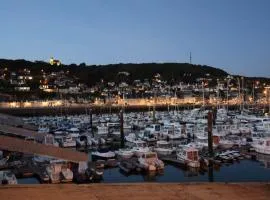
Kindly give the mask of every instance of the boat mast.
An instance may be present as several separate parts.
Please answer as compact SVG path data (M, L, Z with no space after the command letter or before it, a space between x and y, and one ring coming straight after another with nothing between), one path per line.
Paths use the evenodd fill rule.
M156 95L157 97L156 92L156 88L154 88L154 97L153 110L153 123L157 122L156 121L156 116L155 118L156 110L156 105L157 99Z
M240 107L239 108L241 112L241 90L240 92L241 88L240 81L239 77L237 78L238 84L238 95L239 105Z
M202 90L203 94L202 92L203 98L203 108L205 105L205 101L204 97L205 99L204 88L204 80L202 83L202 88L203 92Z
M241 94L242 98L242 111L244 108L245 101L244 94L245 96L244 85L244 77L241 77L242 83L242 96Z
M217 79L216 93L216 106L218 110L219 106L218 108L219 105L218 100L219 102L219 79Z
M227 78L227 101L226 99L227 107L227 111L228 113L229 105L229 88L230 78Z
M123 109L121 109L120 112L120 129L121 143L121 148L124 148L125 144L124 133L124 126L123 128L124 120L123 113Z

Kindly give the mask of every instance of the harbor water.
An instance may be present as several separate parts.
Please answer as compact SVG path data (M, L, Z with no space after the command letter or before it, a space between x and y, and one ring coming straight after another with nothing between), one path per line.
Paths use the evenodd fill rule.
M206 172L202 173L194 171L187 171L177 166L170 165L166 165L164 171L157 174L135 174L127 175L121 172L119 168L110 168L104 170L103 179L99 182L106 183L120 183L153 182L173 182L177 183L186 182L270 182L270 161L263 160L263 162L254 160L242 160L228 165L223 165L218 169L213 169L213 174ZM39 181L35 178L25 178L21 179L17 179L19 184L39 184Z

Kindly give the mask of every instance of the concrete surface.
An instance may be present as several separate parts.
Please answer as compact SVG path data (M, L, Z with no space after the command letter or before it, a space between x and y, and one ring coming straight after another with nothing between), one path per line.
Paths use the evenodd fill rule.
M52 200L72 200L76 199L83 200L118 200L122 199L129 200L155 200L183 200L187 199L198 200L203 199L212 200L210 199L219 200L252 200L250 199L263 200L270 200L270 184L258 183L239 183L235 184L215 183L199 183L195 184L183 183L179 184L161 183L137 183L135 184L99 184L77 185L73 184L47 185L28 185L6 186L0 186L0 199L7 200L29 200L33 199L43 200L47 199Z

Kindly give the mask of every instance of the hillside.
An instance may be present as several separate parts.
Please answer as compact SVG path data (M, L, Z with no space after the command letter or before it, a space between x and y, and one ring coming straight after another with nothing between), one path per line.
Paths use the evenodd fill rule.
M102 79L106 81L114 81L118 79L118 72L127 72L130 74L128 80L132 81L138 79L151 79L155 74L159 73L164 80L180 80L192 82L196 80L196 78L203 77L207 74L210 74L212 78L221 78L229 74L223 70L216 68L208 66L196 65L185 63L152 63L130 64L132 63L124 64L96 65L86 65L83 63L79 65L74 64L57 66L52 66L48 63L41 61L37 61L33 62L20 59L21 60L14 60L0 59L0 67L3 68L8 67L9 70L16 71L20 69L26 68L30 69L33 75L40 73L41 68L42 69L47 72L54 71L68 70L82 81L89 85L91 85L101 80Z

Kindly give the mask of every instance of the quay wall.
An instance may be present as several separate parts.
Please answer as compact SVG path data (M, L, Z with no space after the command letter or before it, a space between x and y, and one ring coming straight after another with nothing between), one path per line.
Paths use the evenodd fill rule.
M132 184L95 184L81 185L71 184L49 185L28 185L0 186L0 195L1 199L16 200L48 199L53 200L71 200L75 199L86 200L96 200L100 199L105 200L119 200L123 199L134 200L162 200L166 199L175 200L228 200L251 200L255 199L264 200L269 200L270 194L270 184L264 183L184 183L138 183Z

